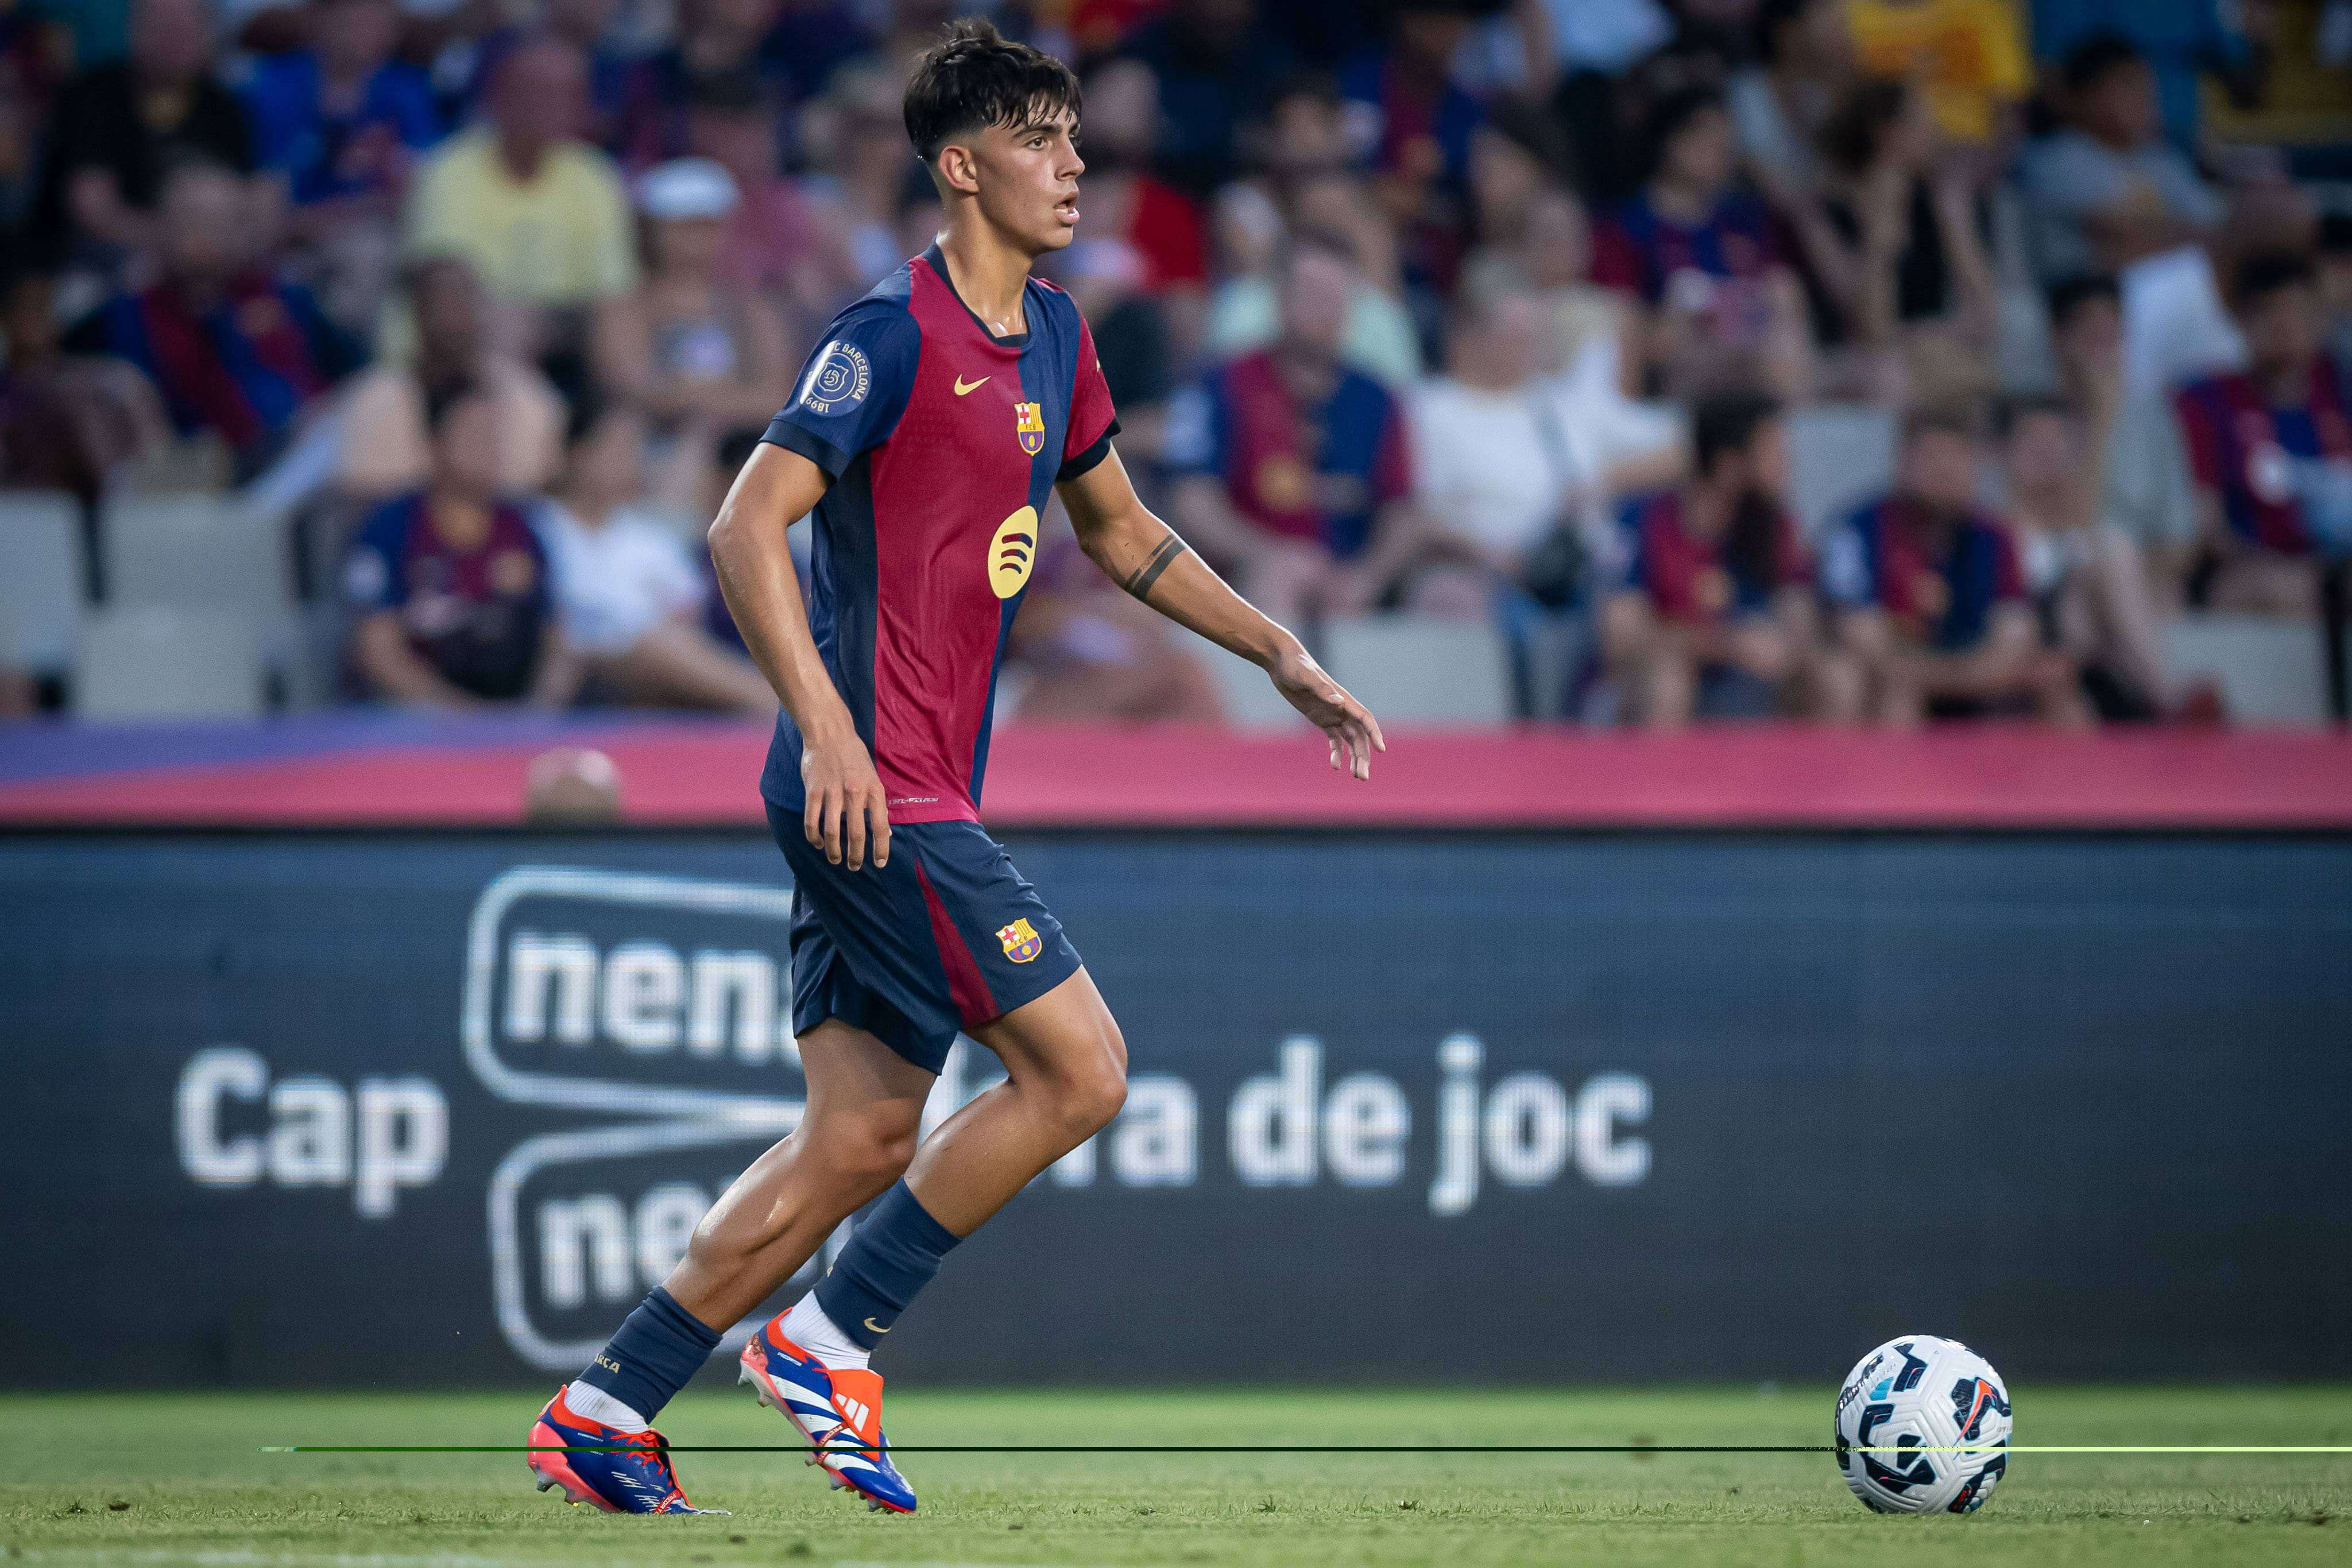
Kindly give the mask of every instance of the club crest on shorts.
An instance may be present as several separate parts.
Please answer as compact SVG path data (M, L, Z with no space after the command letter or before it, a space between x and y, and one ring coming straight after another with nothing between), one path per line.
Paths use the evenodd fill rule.
M1034 960L1042 950L1042 938L1025 916L996 931L1008 961L1018 964Z
M1027 402L1014 403L1017 438L1024 451L1032 455L1038 455L1044 444L1045 425L1041 402Z

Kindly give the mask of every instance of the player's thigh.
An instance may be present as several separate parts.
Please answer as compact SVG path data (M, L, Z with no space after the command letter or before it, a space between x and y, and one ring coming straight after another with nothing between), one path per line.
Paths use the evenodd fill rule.
M911 1062L875 1034L832 1017L796 1037L808 1092L803 1123L817 1132L836 1124L850 1124L877 1133L911 1135L918 1126L937 1074Z
M971 1037L998 1055L1015 1082L1030 1082L1059 1089L1093 1101L1123 1099L1128 1056L1119 1027L1087 971L1082 966L1054 988L999 1018L971 1030Z

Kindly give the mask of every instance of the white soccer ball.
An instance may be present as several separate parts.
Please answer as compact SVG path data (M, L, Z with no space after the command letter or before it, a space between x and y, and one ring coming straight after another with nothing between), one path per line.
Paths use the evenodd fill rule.
M1999 1375L1980 1355L1955 1340L1913 1333L1894 1339L1865 1355L1846 1377L1838 1397L1835 1417L1837 1459L1847 1484L1860 1500L1877 1512L1971 1512L1981 1507L2005 1472L2012 1423L2009 1395Z

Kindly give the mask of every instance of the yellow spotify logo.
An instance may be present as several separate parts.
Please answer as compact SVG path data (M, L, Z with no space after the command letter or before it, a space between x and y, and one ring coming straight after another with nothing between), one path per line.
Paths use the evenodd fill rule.
M990 546L989 572L992 588L1000 600L1011 598L1025 585L1034 565L1038 544L1038 516L1034 507L1024 506L1006 518L994 534Z

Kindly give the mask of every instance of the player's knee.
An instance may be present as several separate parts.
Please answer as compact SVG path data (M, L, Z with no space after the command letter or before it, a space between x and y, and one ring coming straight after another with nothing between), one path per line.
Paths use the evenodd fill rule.
M1059 1106L1073 1145L1104 1128L1120 1113L1127 1096L1126 1051L1114 1026L1109 1026L1109 1034L1101 1050L1091 1054L1085 1065L1068 1075L1060 1086Z
M872 1194L886 1189L905 1173L919 1144L919 1124L896 1115L852 1114L830 1116L812 1130L812 1145L824 1170L842 1185Z

